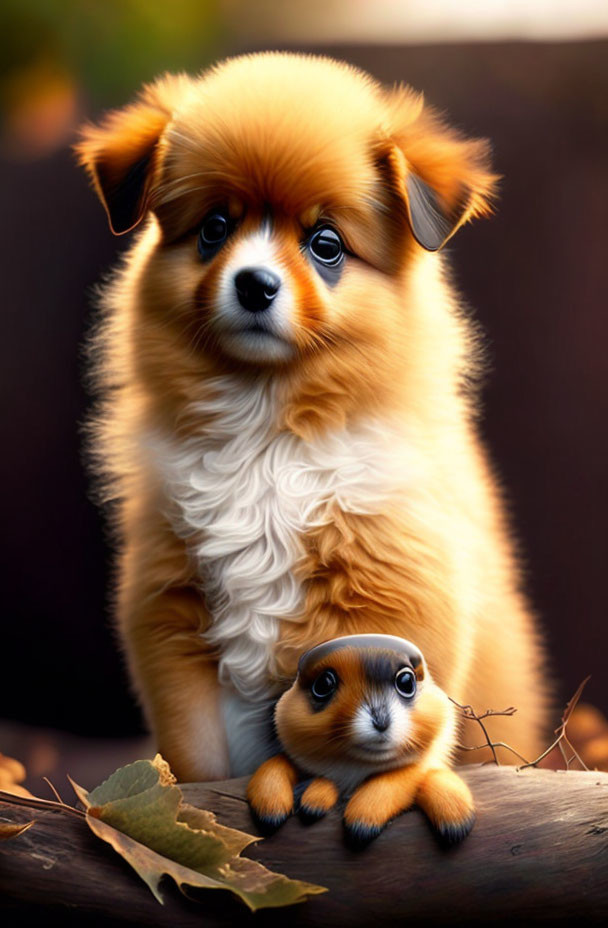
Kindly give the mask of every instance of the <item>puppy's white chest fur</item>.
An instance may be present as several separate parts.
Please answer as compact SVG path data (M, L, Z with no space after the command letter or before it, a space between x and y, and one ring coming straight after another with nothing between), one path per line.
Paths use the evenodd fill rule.
M310 443L288 431L278 431L276 384L265 378L250 380L225 375L209 383L209 398L193 409L205 424L197 435L181 441L165 436L152 440L153 455L165 484L169 514L175 531L187 541L197 566L211 622L204 638L220 649L219 679L247 703L263 701L273 695L268 680L281 621L301 621L304 590L293 569L304 552L302 537L311 528L329 520L329 504L336 503L344 512L376 513L396 486L404 481L402 455L396 454L395 437L386 426L370 423L330 434Z

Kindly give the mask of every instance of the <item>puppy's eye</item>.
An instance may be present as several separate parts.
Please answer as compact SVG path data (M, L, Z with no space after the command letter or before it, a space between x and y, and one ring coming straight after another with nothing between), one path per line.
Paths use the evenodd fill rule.
M312 682L311 692L314 698L321 701L326 700L332 696L336 689L338 684L338 680L336 674L331 670L325 670Z
M311 253L315 259L324 265L332 267L340 263L344 254L344 247L341 239L337 232L329 226L325 226L320 228L314 232L309 241L309 248Z
M226 240L230 230L228 218L222 212L216 211L207 215L200 230L198 240L198 249L200 256L206 259L212 256L221 246Z
M395 677L395 688L400 695L408 699L414 697L416 690L416 678L414 673L411 669L405 668L401 668L397 673Z

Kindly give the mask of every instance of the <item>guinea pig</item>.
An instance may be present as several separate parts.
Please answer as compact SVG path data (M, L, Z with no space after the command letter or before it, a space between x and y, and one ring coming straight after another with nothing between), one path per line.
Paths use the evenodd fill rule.
M294 809L294 789L302 777L314 777L305 787L299 801L299 813L308 822L321 817L343 796L347 799L343 819L348 842L359 846L376 837L391 819L415 803L422 808L443 841L452 843L462 840L471 830L475 817L472 797L466 784L447 766L454 749L454 706L433 680L420 650L410 642L397 636L365 634L337 638L316 646L301 657L295 682L280 698L275 709L275 725L282 752L266 761L251 778L246 792L253 814L262 828L275 828L284 822Z

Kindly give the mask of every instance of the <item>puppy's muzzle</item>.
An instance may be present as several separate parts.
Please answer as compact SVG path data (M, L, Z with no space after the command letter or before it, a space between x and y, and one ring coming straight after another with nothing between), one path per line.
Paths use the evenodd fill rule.
M266 268L260 267L249 267L241 270L235 275L234 283L240 305L249 312L256 313L267 309L271 304L279 291L281 284L279 276Z

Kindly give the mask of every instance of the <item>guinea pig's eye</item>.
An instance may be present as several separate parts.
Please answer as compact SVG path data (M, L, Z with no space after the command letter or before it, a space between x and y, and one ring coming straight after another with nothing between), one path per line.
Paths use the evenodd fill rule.
M342 260L344 253L344 247L341 239L337 232L332 228L327 225L316 230L311 237L308 244L310 251L315 259L326 266L336 266Z
M338 680L336 674L331 670L325 670L312 682L311 692L314 698L318 700L327 700L335 691L338 684Z
M395 688L400 695L406 698L411 698L415 695L416 689L416 678L414 672L408 668L402 668L397 673L395 677Z
M228 218L222 213L218 211L214 211L206 216L200 230L198 240L198 251L202 258L210 258L221 246L227 238L230 230Z

